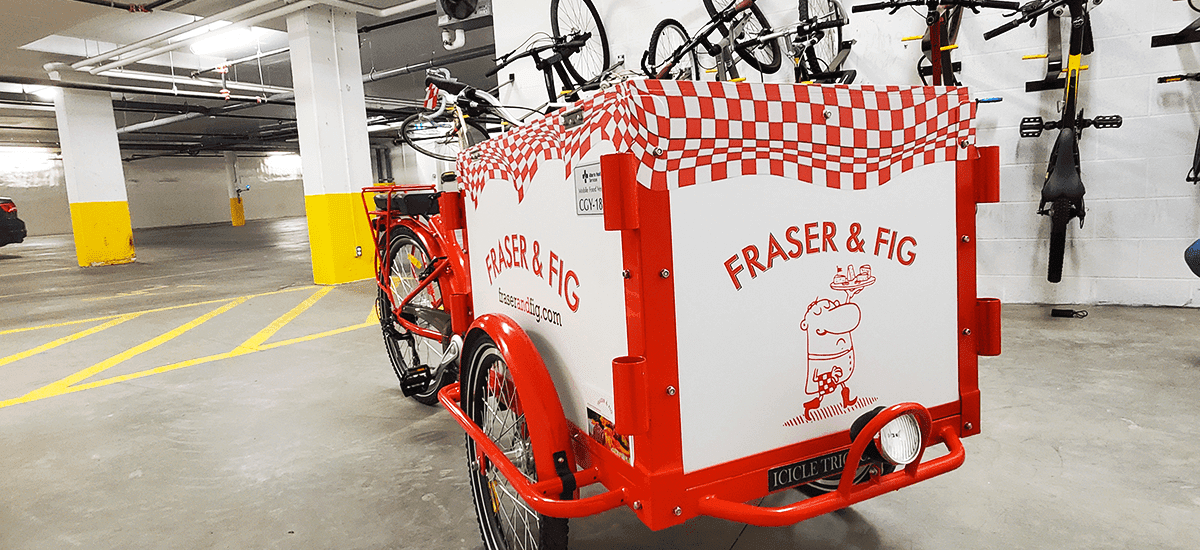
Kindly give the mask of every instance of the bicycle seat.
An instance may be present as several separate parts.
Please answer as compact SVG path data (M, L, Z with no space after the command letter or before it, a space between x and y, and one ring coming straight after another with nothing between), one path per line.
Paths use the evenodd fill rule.
M1052 151L1050 167L1042 191L1042 206L1059 199L1068 199L1072 201L1082 216L1082 199L1085 192L1085 188L1081 178L1078 161L1078 149L1076 137L1077 130L1071 127L1061 129Z
M396 192L378 193L374 196L375 205L378 210L396 212L402 215L415 216L420 215L431 216L439 213L439 206L438 202L439 192L412 192L408 193Z

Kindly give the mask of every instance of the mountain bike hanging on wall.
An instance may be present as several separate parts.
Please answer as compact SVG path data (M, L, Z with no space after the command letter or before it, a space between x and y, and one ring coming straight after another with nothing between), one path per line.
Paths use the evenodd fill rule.
M1119 128L1123 123L1120 115L1098 116L1090 119L1083 117L1083 109L1078 104L1079 79L1081 71L1087 69L1082 63L1083 56L1091 54L1094 49L1088 11L1098 0L1035 0L1020 7L1021 15L1008 23L985 33L984 38L989 40L1024 24L1034 22L1043 15L1049 15L1050 39L1054 38L1059 27L1058 17L1066 16L1070 17L1070 29L1067 66L1062 71L1065 75L1056 79L1052 73L1058 71L1054 57L1048 57L1049 70L1047 80L1027 83L1027 91L1037 91L1061 87L1064 91L1060 120L1045 121L1040 116L1023 118L1020 127L1020 137L1038 137L1046 130L1059 130L1058 135L1051 152L1037 213L1051 218L1050 245L1047 280L1053 284L1061 281L1065 248L1066 228L1071 218L1078 218L1082 229L1085 213L1083 200L1085 189L1081 175L1079 149L1080 134L1086 128ZM1050 42L1050 49L1061 48L1062 44Z
M462 197L458 190L441 191L436 184L401 185L364 187L362 197L376 245L375 270L378 289L377 307L386 349L403 394L429 406L437 403L437 391L457 378L456 368L462 334L472 321L469 271L465 248L458 235L464 231ZM445 70L428 70L426 79L431 101L436 100L438 108L428 116L414 115L402 125L401 135L415 150L442 160L453 160L458 151L486 138L486 129L478 120L495 120L514 125L520 123L488 92L477 90L454 79ZM444 174L442 184L454 184L453 172Z
M882 2L852 6L852 12L862 12L889 9L889 14L894 14L904 7L925 7L927 32L924 36L907 37L903 40L922 40L923 57L918 62L918 74L927 85L926 76L930 76L933 85L960 86L955 73L961 69L961 63L953 61L951 53L957 46L957 35L963 8L967 8L978 14L980 8L989 8L1009 10L1018 10L1020 6L1019 2L996 0L887 0Z
M842 67L848 56L855 41L842 39L842 28L848 24L848 19L838 0L806 0L799 3L799 22L785 27L777 31L764 33L737 45L741 47L756 46L771 41L782 40L794 67L794 75L796 83L851 84L858 73L853 70L847 70Z
M740 61L765 74L778 71L780 63L780 50L778 40L772 39L753 44L755 37L772 32L762 13L754 4L753 0L741 0L727 5L718 11L710 10L710 19L693 37L689 37L684 25L673 19L665 19L658 24L652 33L649 47L642 57L641 69L649 78L699 80L702 69L699 62L698 49L716 59L715 73L719 81L741 79L736 64ZM711 37L717 33L723 37L714 42ZM706 7L712 3L706 0ZM739 37L743 43L736 42Z

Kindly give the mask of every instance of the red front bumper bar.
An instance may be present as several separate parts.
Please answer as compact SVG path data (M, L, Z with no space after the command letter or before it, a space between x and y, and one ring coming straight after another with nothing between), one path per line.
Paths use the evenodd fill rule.
M851 445L838 489L827 494L780 507L761 507L722 499L712 494L699 497L696 508L700 514L760 526L781 526L794 524L942 474L961 466L965 459L965 451L957 434L948 426L927 437L927 443L914 461L902 470L858 484L853 483L859 461L875 435L888 422L905 413L910 413L917 417L925 434L931 424L926 408L914 403L905 403L883 410L865 427ZM562 493L562 483L557 478L532 484L460 407L460 384L454 383L440 391L439 400L488 458L492 467L497 468L529 506L542 515L562 518L581 517L596 514L624 504L626 500L626 488L611 489L598 495L578 500L562 500L550 496ZM938 439L932 443L944 443L949 451L947 455L922 463L921 457L933 436ZM575 473L580 487L599 482L599 471L595 467Z

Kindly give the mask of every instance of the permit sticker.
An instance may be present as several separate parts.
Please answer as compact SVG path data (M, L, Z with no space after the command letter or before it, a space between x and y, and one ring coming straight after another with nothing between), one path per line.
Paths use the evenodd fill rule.
M589 432L593 439L610 450L628 464L633 465L632 445L630 438L616 433L613 422L589 406L587 412L589 423Z
M603 199L602 194L600 165L599 162L591 164L574 167L574 178L577 215L603 215Z

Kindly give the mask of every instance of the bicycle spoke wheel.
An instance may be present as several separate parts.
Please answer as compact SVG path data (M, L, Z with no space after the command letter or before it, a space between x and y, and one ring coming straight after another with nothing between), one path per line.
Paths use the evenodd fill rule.
M450 118L426 119L421 114L409 116L402 124L399 131L402 138L408 145L421 154L437 159L447 161L454 161L461 147L456 126Z
M453 117L445 116L434 119L429 119L420 114L409 116L401 125L399 131L403 140L417 152L436 159L453 162L461 150L460 130ZM469 147L488 139L489 135L485 127L472 119L467 120L466 141Z
M647 70L652 73L648 77L655 78L665 62L671 58L678 48L686 44L689 39L685 28L677 20L667 18L660 22L652 34L646 58ZM685 54L662 78L678 80L699 80L698 56L693 48Z
M465 412L504 453L530 481L537 481L537 476L530 435L519 395L505 361L491 338L485 337L481 344L474 347L468 361L462 396ZM531 550L536 549L557 550L566 548L568 524L566 519L543 516L528 506L495 467L488 466L485 473L481 473L479 465L472 464L477 458L475 441L468 437L466 446L473 500L485 547L490 550Z
M810 76L837 69L829 65L839 52L842 41L842 26L821 30L814 42L799 53L799 62L803 64L804 73ZM820 22L844 19L844 13L838 0L804 0L799 3L799 15L800 21L813 21Z
M1195 11L1200 12L1200 0L1188 0L1188 3L1191 8Z
M385 293L380 289L380 318L385 328L384 337L386 349L398 379L403 382L408 374L422 367L427 367L432 374L440 365L447 352L444 344L440 341L415 335L396 322L397 312L388 301ZM432 260L424 246L409 229L401 227L396 230L387 258L387 269L383 276L383 284L389 288L394 299L398 303L417 287L421 279L420 274ZM442 309L442 297L440 283L435 280L411 300L410 305L434 309ZM428 385L411 396L417 401L427 405L437 404L436 392L453 378L452 373L446 372L428 381ZM407 315L406 320L422 328L433 328L427 321ZM386 330L390 324L392 330Z
M751 47L735 47L735 51L749 66L763 74L772 74L780 70L782 55L778 40L771 40L766 43ZM740 32L732 38L734 43L743 42L760 35L771 32L770 24L761 10L756 4L752 4L748 10L744 11L737 17L729 28L723 25L719 27L721 33L728 37L731 30L740 28ZM704 4L710 15L714 16L736 0L704 0Z
M590 37L581 51L564 59L564 64L571 75L582 83L589 82L601 76L611 63L609 45L604 27L595 6L591 0L551 0L551 24L553 37L557 40L575 33L591 33Z

